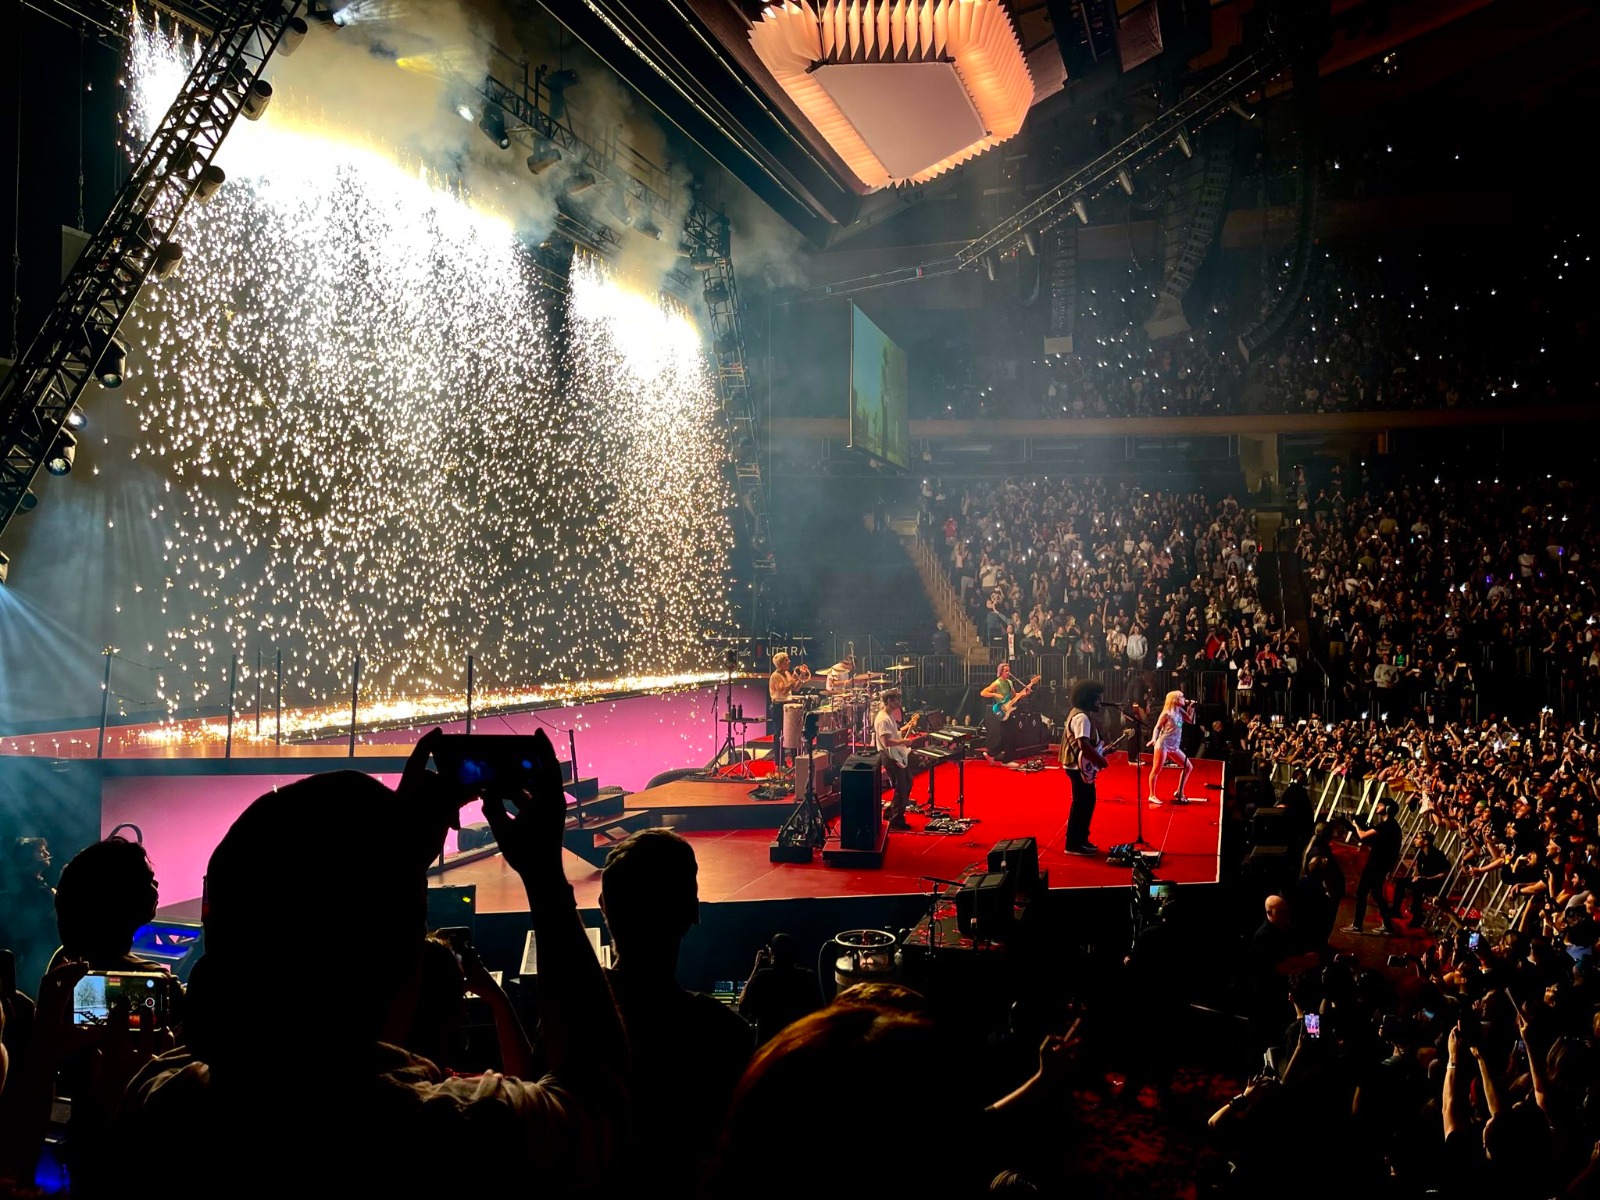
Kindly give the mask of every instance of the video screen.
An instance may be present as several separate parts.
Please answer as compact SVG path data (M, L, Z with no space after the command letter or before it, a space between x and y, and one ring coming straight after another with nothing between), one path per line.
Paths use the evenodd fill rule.
M909 388L906 353L852 303L850 409L850 447L901 469L909 467L910 447L908 406Z

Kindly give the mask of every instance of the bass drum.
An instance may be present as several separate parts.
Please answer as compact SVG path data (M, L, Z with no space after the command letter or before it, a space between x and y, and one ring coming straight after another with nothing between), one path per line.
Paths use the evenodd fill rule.
M803 702L792 700L783 705L782 734L782 749L790 751L798 751L803 749L803 741L806 706Z

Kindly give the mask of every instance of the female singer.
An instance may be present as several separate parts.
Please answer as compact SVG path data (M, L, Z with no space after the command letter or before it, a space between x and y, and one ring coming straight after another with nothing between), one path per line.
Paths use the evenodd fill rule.
M1196 701L1186 700L1181 690L1173 690L1166 695L1162 710L1154 726L1150 743L1154 753L1148 801L1151 806L1161 806L1163 802L1156 795L1156 783L1162 769L1169 764L1180 768L1180 777L1173 803L1186 803L1185 787L1194 766L1180 748L1184 725L1194 721Z

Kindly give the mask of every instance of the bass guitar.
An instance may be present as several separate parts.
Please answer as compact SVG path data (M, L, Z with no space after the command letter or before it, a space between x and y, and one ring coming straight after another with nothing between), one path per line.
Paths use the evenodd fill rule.
M1041 681L1042 675L1035 674L1026 686L1014 693L1010 700L1005 702L995 701L991 707L993 714L1003 720L1009 719L1018 705L1033 689Z

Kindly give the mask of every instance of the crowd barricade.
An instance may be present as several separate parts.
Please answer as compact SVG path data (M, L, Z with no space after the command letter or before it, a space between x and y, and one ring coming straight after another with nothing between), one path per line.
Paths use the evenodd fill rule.
M1356 782L1340 772L1306 771L1306 781L1317 821L1350 820L1370 821L1383 799L1394 799L1399 805L1396 817L1402 833L1402 857L1393 877L1404 878L1410 871L1414 853L1412 838L1420 830L1432 830L1435 845L1450 859L1451 867L1427 914L1424 925L1434 934L1447 937L1464 928L1474 929L1493 939L1519 923L1527 899L1497 871L1473 875L1468 867L1493 860L1495 850L1456 824L1440 819L1431 805L1426 805L1420 792L1407 788L1397 790L1371 777ZM1275 761L1269 776L1278 792L1293 779L1294 763Z

